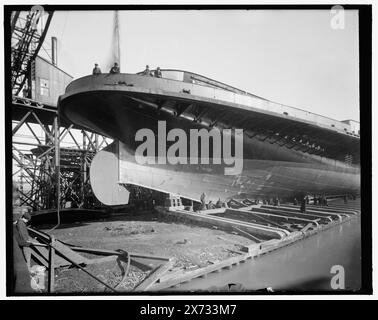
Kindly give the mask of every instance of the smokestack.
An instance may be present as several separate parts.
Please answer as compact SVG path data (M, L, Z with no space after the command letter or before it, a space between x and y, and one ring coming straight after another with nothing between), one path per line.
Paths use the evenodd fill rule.
M52 37L51 39L52 55L52 64L56 66L57 66L57 39L56 37Z

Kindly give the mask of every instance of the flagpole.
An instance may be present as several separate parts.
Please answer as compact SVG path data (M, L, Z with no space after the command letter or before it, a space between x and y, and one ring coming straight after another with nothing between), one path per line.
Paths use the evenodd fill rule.
M118 64L120 69L121 69L121 64L120 45L120 35L119 18L119 14L118 10L115 11L114 22L114 28L115 36L116 56L116 60L118 60Z

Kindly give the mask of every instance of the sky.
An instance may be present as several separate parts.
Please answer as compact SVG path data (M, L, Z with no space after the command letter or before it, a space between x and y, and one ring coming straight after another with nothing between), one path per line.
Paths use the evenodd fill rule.
M195 10L147 11L119 11L121 47L121 73L135 73L143 70L148 63L152 70L158 66L164 69L178 69L194 72L211 78L279 103L303 109L339 120L351 119L359 121L359 90L358 15L356 11L345 11L345 29L331 29L331 14L330 10ZM107 72L112 62L112 48L114 11L55 11L41 56L51 52L49 41L52 35L58 37L58 66L76 78L90 74L95 63L99 63L103 72Z

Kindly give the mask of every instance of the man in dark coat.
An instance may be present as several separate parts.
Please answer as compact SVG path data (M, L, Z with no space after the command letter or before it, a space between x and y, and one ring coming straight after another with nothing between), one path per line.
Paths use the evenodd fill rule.
M149 68L149 64L148 66L147 64L145 69L142 73L142 75L147 76L152 76L151 71Z
M307 212L306 211L307 197L303 197L302 202L301 200L301 204L300 211L303 213Z
M13 186L13 289L15 293L29 293L33 292L31 285L31 280L30 273L28 268L27 259L31 259L29 253L28 249L23 252L23 248L30 246L30 240L25 221L30 220L30 215L28 212L28 208L20 206L20 196L18 188L15 183Z
M115 62L113 67L111 68L109 73L111 74L115 74L120 73L120 69L119 68L118 63Z
M158 68L154 71L154 77L161 78L162 78L162 73L160 67L156 67Z
M98 75L102 73L100 68L99 67L97 63L95 63L95 67L93 69L92 74L94 75Z

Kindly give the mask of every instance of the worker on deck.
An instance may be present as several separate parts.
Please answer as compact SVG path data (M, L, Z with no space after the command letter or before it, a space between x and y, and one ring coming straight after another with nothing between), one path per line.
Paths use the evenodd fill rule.
M207 205L207 209L215 209L216 207L214 203L210 200L208 204Z
M156 67L158 68L154 71L154 77L161 78L162 78L162 73L160 67Z
M20 193L17 185L14 182L13 187L13 257L13 291L16 293L29 293L33 292L31 285L31 274L30 276L28 260L30 264L30 250L23 250L25 246L30 246L29 242L30 238L26 226L27 221L30 220L30 215L28 212L28 208L20 206Z
M102 73L100 68L99 67L97 63L95 63L95 67L93 69L92 74L94 75L98 75Z
M223 207L223 203L220 199L219 197L215 205L216 208L222 208Z
M22 216L19 219L14 222L14 234L16 237L17 241L19 245L22 249L25 260L27 264L28 268L30 268L30 263L31 253L30 246L32 243L32 239L29 235L27 227L27 225L31 219L29 212L24 209L26 207L21 207L23 210Z
M142 72L142 75L147 76L152 76L151 72L149 68L149 65L146 65L146 69Z
M201 210L206 210L206 194L203 192L200 197L201 205Z
M306 211L307 198L305 195L302 199L300 209L300 211L303 213L307 212Z
M110 70L109 73L111 74L115 74L120 73L120 69L117 62L115 62L113 66Z

